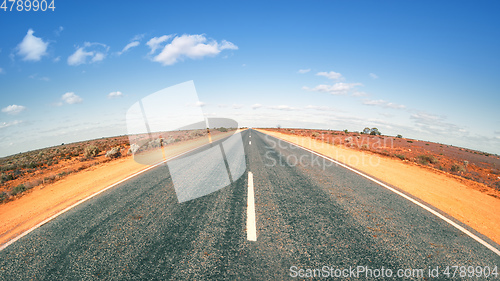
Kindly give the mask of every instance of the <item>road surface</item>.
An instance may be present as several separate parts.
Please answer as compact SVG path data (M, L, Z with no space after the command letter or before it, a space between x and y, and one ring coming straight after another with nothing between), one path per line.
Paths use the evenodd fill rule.
M168 167L163 165L142 174L79 205L35 230L0 252L0 280L93 280L99 278L121 280L127 279L194 280L219 279L234 280L280 280L320 273L327 265L329 274L349 274L349 279L365 279L367 272L353 275L352 269L377 269L391 270L394 280L399 270L419 280L419 268L427 278L429 270L439 266L439 278L445 278L444 271L447 266L469 266L493 269L500 264L499 256L446 222L404 198L363 177L304 150L253 130L241 132L245 152L246 169L242 176L223 189L193 200L182 203L178 202ZM194 178L207 171L200 171L207 165L193 165L189 173ZM248 221L248 205L251 196L254 200L254 221ZM250 185L254 196L248 195Z

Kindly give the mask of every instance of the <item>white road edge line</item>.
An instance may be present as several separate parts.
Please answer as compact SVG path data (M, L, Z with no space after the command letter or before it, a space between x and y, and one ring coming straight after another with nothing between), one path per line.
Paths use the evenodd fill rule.
M0 252L6 248L31 232L55 218L64 213L84 202L102 193L107 190L112 188L124 182L145 172L165 163L176 158L208 145L210 145L210 143L203 145L177 155L153 165L127 177L89 196L79 201L48 218L22 233L16 237L10 240L4 244L0 246Z
M309 149L282 139L276 138L281 140L310 152L323 158L335 163L364 177L376 183L397 194L419 206L433 214L451 225L492 251L500 257L500 251L482 239L443 215L429 207L401 192L372 177L354 169L338 161L318 153L314 151Z
M256 228L255 214L254 193L253 178L253 174L252 172L248 172L248 188L247 209L247 240L252 241L257 241Z
M251 141L249 141L249 145L251 145Z

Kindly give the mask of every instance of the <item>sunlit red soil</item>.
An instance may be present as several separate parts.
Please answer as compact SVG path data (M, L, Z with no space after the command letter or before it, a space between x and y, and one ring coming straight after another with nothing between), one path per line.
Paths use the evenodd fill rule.
M496 155L448 145L411 139L388 136L376 136L350 132L346 133L342 131L297 129L265 129L272 131L293 135L310 137L328 143L358 150L363 150L372 152L390 157L401 159L401 161L410 161L449 173L484 184L495 189L500 190L500 157Z

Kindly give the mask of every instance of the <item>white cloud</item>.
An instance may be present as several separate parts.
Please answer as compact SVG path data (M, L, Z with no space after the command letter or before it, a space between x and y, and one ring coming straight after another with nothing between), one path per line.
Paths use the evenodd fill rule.
M331 80L339 81L343 81L344 80L344 76L343 78L342 74L332 71L328 72L319 72L315 75L319 76L323 76L326 77Z
M122 50L123 51L121 51L116 54L121 55L125 52L132 48L136 47L140 45L140 42L138 41L134 41L130 43L125 46Z
M415 113L417 114L412 114L410 118L416 120L418 120L418 122L427 123L432 123L440 121L438 120L442 120L445 118L436 115L424 113Z
M387 108L399 109L403 109L407 107L406 106L398 104L397 104L383 100L371 100L367 99L363 101L363 104L373 106L381 106Z
M379 78L376 74L372 73L369 73L369 76L373 79L378 79Z
M297 73L302 74L303 74L307 73L311 71L311 69L299 69L297 72Z
M168 40L173 36L171 35L164 35L160 37L154 37L149 40L146 44L150 47L151 50L149 54L154 54L158 48L162 47L162 43Z
M395 116L394 115L386 112L381 112L383 113L377 113L387 118L391 118Z
M65 29L64 28L63 26L58 26L60 27L56 30L54 32L56 36L60 36L61 32Z
M49 79L51 78L43 76L41 77L37 75L39 74L32 74L34 75L30 75L29 78L38 80L47 82L51 80Z
M108 94L108 98L112 99L113 98L118 98L123 97L123 93L119 91L114 91L116 92L112 92Z
M180 36L176 36L170 43L166 45L160 53L153 58L153 60L164 65L172 65L187 58L194 59L200 59L206 56L214 56L227 49L234 50L238 49L238 47L229 41L223 40L219 43L214 40L209 40L203 35L184 35ZM148 46L150 46L151 50L150 54L152 54L159 48L161 43L165 42L167 39L163 36L156 39L154 38L148 41Z
M233 104L232 107L234 109L241 109L243 106L244 105L238 104Z
M404 105L393 103L389 102L384 106L386 107L396 109L404 109L407 107Z
M24 121L17 120L15 120L11 122L4 122L0 123L0 129L6 128L12 126L22 123Z
M305 107L307 108L305 109L312 109L322 111L336 111L336 110L330 107L326 106L320 106L309 105Z
M414 120L417 129L428 133L440 135L454 135L458 134L462 136L468 132L466 130L454 124L446 122L446 117L422 112L410 115L410 119Z
M22 41L18 44L17 49L18 50L17 54L23 57L23 60L28 61L40 61L43 56L47 55L47 50L49 43L44 41L40 38L33 35L34 31L30 28Z
M206 106L206 103L201 101L197 101L197 102L193 104L191 103L187 103L186 106L191 107L202 107Z
M352 96L358 97L363 96L367 96L369 95L365 92L359 91L354 91L352 94Z
M257 103L253 105L252 104L251 108L254 109L254 110L262 107L262 104Z
M3 112L7 114L14 115L18 114L26 109L26 107L21 105L17 105L13 104L15 105L10 105L2 109L2 113Z
M100 52L96 52L94 56L92 57L91 61L92 63L101 61L105 58L105 54L104 54Z
M86 63L86 58L90 56L92 56L95 54L92 52L86 52L82 46L81 48L79 48L70 56L69 56L67 61L69 65L78 65Z
M98 62L104 60L109 49L109 47L104 44L98 43L93 43L85 42L84 47L80 47L70 56L69 56L67 61L69 65L75 66L88 63L88 58L90 58L90 63Z
M362 102L364 103L362 104L369 105L383 105L387 102L383 100L366 100Z
M0 68L0 74L5 74L5 73L4 69Z
M338 82L340 83L336 83L333 85L319 85L311 89L311 88L303 86L305 87L301 88L304 90L311 91L324 92L329 93L335 95L339 95L346 94L357 86L362 86L362 84L360 83L348 83Z
M63 101L67 103L68 104L75 104L83 102L83 99L77 95L73 92L68 92L61 96Z
M54 58L53 62L59 62L61 58L59 55L58 57Z
M146 34L138 34L134 36L131 41L140 41L144 38Z
M286 105L280 105L276 106L270 106L269 108L271 109L287 111L294 111L299 110L301 109L296 108Z

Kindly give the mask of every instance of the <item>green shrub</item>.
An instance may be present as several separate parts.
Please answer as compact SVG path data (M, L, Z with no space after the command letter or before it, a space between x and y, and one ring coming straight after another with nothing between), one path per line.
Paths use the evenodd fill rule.
M0 195L0 203L4 201L8 198L8 196L5 192L1 192Z
M399 154L395 154L394 156L402 160L405 160L406 159L405 155Z
M84 150L84 157L88 159L96 156L99 154L100 150L97 146L93 145L88 145Z
M312 135L312 137L316 137L315 138L319 136L320 134L317 132L313 132Z
M417 157L418 161L420 164L427 165L429 163L433 164L438 163L438 161L434 156L428 155L420 155L418 156Z
M406 141L409 143L413 143L414 142L410 140Z
M225 129L227 128L221 127L217 129L221 132L226 132L229 130Z
M112 150L107 151L105 156L109 158L117 158L121 156L120 147L115 147L111 149Z
M462 165L454 164L451 167L451 171L454 172L464 172L466 171L464 167Z
M0 182L3 183L14 179L14 176L12 174L8 174L2 173L1 175Z
M500 180L498 183L497 181L494 185L496 189L500 190Z
M64 171L59 173L56 175L60 178L64 177L65 176L70 174L72 172L70 171Z
M23 192L27 190L25 185L23 184L21 184L17 186L12 189L11 194L12 196L13 194L13 196Z
M395 137L398 138L402 138L402 136L403 135L399 134Z
M205 131L203 130L194 130L190 132L189 135L192 139L193 138L205 135Z
M43 181L44 185L46 183L50 183L54 181L55 180L55 176L53 175L45 177L44 177Z

